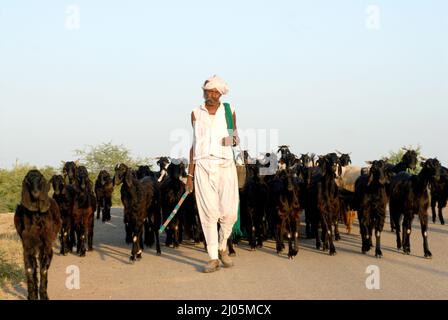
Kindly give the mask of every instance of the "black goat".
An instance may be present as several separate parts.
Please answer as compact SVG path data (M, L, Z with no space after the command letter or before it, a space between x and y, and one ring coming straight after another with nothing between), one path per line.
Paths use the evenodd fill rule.
M111 221L111 209L112 203L113 185L112 180L110 174L106 170L102 170L99 174L95 183L95 193L97 201L97 219L99 219L102 210L102 222Z
M279 168L283 169L287 169L294 165L295 159L296 161L296 156L290 151L289 146L283 145L281 146L279 146L277 153L279 152L281 153L281 157L279 161L282 166Z
M71 162L65 162L62 171L62 173L64 180L65 185L70 188L71 193L72 191L72 196L73 196L71 200L74 201L74 198L75 192L74 192L76 181L77 163L75 162L69 161ZM70 230L69 239L70 237L70 245L72 246L77 245L76 240L75 232L75 228L73 218L71 220L72 224ZM73 206L74 202L72 205L73 210Z
M284 249L283 239L285 234L287 235L289 248L288 253L288 258L292 259L297 255L299 248L300 216L301 211L299 182L295 181L294 172L287 169L278 172L274 178L269 181L268 217L274 231L276 242L276 250L278 254Z
M75 162L66 162L64 165L62 170L64 179L66 183L71 185L75 184L76 180L76 172L77 166ZM68 180L68 181L65 180L69 179Z
M415 170L417 166L418 160L418 156L416 150L410 150L403 148L406 151L402 157L401 161L395 165L388 163L386 165L386 174L391 177L399 173L404 172L408 170ZM390 221L391 227L391 231L394 232L395 230L395 225L392 217ZM389 197L392 189L391 188L390 184L388 184L386 190Z
M76 168L76 180L74 186L75 191L73 211L72 210L74 226L77 240L77 252L82 258L86 253L86 238L87 240L87 246L89 251L93 250L94 217L96 209L96 199L92 187L92 183L89 177L87 169L83 165Z
M242 191L241 211L241 225L247 232L250 249L254 251L258 245L260 249L263 245L263 241L267 239L268 228L267 211L267 206L268 188L259 174L260 164L257 160L256 164L246 164L246 170L247 172L245 185Z
M390 164L386 164L386 171L389 171L396 174L407 171L408 169L411 170L415 170L417 166L418 160L418 156L416 151L414 150L409 150L405 149L406 151L402 157L402 160L398 163L394 165Z
M427 189L429 185L438 181L440 177L440 173L441 167L440 162L436 159L427 159L422 165L422 169L418 175L409 174L404 171L394 176L391 183L390 208L390 213L396 229L396 234L397 248L400 250L403 245L404 254L410 254L410 238L412 222L415 214L419 216L423 238L424 257L428 258L433 257L428 246L428 217L429 197ZM403 239L400 238L400 221L403 217Z
M358 216L360 227L360 231L362 239L362 251L364 254L371 250L372 242L372 232L375 228L376 246L375 255L378 259L382 257L381 244L381 233L383 229L386 216L386 208L388 200L386 189L387 177L385 171L385 165L384 161L380 160L378 161L373 161L371 164L368 175L361 175L355 183L355 200L358 205Z
M61 226L61 221L59 208L55 200L49 197L48 193L50 186L42 174L37 170L31 170L27 174L22 183L21 203L17 206L14 218L15 227L22 241L25 271L27 279L28 295L28 300L48 300L47 292L48 272L52 259L53 254L52 245L56 238ZM39 281L37 271L39 267L40 273Z
M167 169L167 176L161 184L160 186L161 200L161 205L163 216L163 222L167 219L185 192L186 188L185 184L179 179L185 175L185 167L184 163L172 160ZM183 238L183 229L185 225L186 214L185 210L185 206L181 206L177 213L168 225L166 229L166 247L172 246L177 249Z
M321 244L318 234L318 228L320 223L322 230L323 251L329 250L329 255L336 255L336 250L333 241L333 225L335 228L335 240L339 239L338 222L338 218L341 209L340 204L338 188L335 181L337 168L339 164L339 159L335 153L331 153L324 156L319 157L318 164L321 170L320 174L315 175L311 183L310 196L308 208L310 210L313 233L316 237L316 247L319 251Z
M72 252L74 238L73 233L73 214L72 214L74 202L75 190L72 185L65 185L63 175L54 175L50 180L50 184L52 185L54 193L53 194L53 198L57 203L59 208L62 221L62 225L60 235L60 246L61 244L60 253L65 256L68 252Z
M439 181L431 185L431 198L432 220L434 224L436 221L436 203L438 207L438 215L440 223L444 226L445 222L443 216L442 210L446 207L448 198L448 168L442 167Z
M113 181L115 186L122 184L121 191L121 199L124 206L124 219L126 235L126 243L133 243L130 259L131 262L141 259L143 248L143 231L145 231L145 244L151 247L155 238L157 254L161 254L158 231L160 227L161 223L159 191L157 187L156 182L152 177L146 177L141 180L137 179L135 172L124 164L116 165Z

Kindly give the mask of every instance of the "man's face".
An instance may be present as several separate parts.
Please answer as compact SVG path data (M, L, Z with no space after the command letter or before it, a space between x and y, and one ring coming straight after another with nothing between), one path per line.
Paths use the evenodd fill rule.
M220 92L216 89L213 89L209 90L204 90L204 99L207 105L215 105L219 103L219 100L221 96Z

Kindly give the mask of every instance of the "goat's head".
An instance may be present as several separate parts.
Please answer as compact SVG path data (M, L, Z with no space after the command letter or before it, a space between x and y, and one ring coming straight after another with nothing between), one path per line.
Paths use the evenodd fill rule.
M169 157L165 157L163 156L162 158L161 156L157 162L157 166L158 164L160 168L160 171L164 170L168 170L167 169L170 163L171 162Z
M149 166L147 165L142 165L140 166L139 166L136 172L137 178L138 179L143 179L144 177L151 176L151 171Z
M374 160L376 161L368 162L371 166L369 170L368 184L369 186L374 182L378 183L380 185L384 185L389 182L385 169L385 162L382 160Z
M258 160L257 159L256 163L246 164L247 176L246 178L253 177L258 177L259 175L259 171L262 165L260 161Z
M336 176L336 172L338 168L339 163L339 159L336 153L330 153L324 156L319 156L318 164L322 171L322 175L325 176L331 176L335 177ZM339 176L341 173L341 168L339 165Z
M421 173L428 180L432 183L437 182L440 180L441 170L441 165L438 159L429 159L424 162L421 163L422 168Z
M308 153L304 154L301 154L300 161L302 165L306 167L310 166L310 165L312 161L312 160Z
M52 186L54 191L54 194L59 195L63 190L65 186L64 179L62 175L54 175L50 180L49 182Z
M50 184L46 180L44 176L37 170L30 170L25 177L22 184L21 204L26 208L31 211L47 212L50 206L50 199L48 195Z
M130 170L127 165L126 165L122 163L118 165L117 165L114 170L115 171L113 179L112 178L114 186L117 186L121 184L125 180L127 175Z
M339 161L341 166L344 167L350 165L352 162L350 156L350 154L341 154L339 157Z
M285 145L281 145L278 150L277 153L279 152L282 154L282 158L283 157L291 153L289 147L290 146Z
M64 164L63 171L62 169L64 179L67 179L68 177L69 183L74 183L76 179L76 170L77 166L75 162L67 162Z
M106 184L110 183L111 179L110 174L105 170L101 170L103 171L100 171L98 178L99 181L101 186L105 186Z
M415 170L417 166L418 160L418 156L416 151L414 150L407 150L403 156L402 158L402 162L406 164L406 167L412 170Z
M170 178L175 180L185 176L185 163L177 159L173 159L173 160L169 165L167 168L167 173Z
M83 191L90 192L91 188L91 182L88 173L87 168L84 166L78 166L76 172L76 183L79 189Z

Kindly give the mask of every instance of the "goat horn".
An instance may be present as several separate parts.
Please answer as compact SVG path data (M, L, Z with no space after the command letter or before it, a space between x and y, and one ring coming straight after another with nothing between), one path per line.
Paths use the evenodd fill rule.
M334 150L341 155L343 154L343 153L337 150Z

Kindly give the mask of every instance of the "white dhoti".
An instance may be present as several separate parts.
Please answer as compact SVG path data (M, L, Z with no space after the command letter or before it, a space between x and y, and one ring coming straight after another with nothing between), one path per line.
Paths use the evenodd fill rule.
M231 234L234 225L237 220L237 215L239 200L239 191L236 167L233 159L219 159L208 158L197 160L195 170L195 194L201 223L207 244L207 250L211 260L218 259L218 250L227 250L227 241ZM220 225L219 236L218 233L218 222Z

